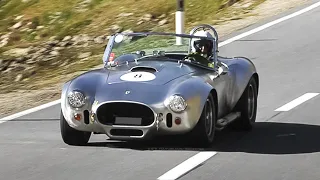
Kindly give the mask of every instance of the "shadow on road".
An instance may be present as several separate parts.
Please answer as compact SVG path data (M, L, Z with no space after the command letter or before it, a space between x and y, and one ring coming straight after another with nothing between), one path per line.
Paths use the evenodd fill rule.
M173 137L159 138L149 142L112 142L90 143L89 146L101 146L113 148L125 148L139 150L147 150L152 151L163 150L205 151L230 152L242 152L260 154L290 154L309 153L320 152L320 144L318 138L320 135L320 126L303 124L282 123L268 122L257 122L255 128L250 132L238 132L227 129L221 132L217 133L215 143L209 148L193 148L190 143L195 139L188 139L181 137Z

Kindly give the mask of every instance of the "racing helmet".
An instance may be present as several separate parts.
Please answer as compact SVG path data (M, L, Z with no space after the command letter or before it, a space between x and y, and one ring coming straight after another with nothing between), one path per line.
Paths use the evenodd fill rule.
M203 39L195 38L197 39L193 39L191 43L192 48L191 49L192 53L199 53L204 56L208 58L209 57L212 55L213 44L213 40ZM206 37L213 38L213 37L209 32L203 31L198 31L193 35L195 36Z

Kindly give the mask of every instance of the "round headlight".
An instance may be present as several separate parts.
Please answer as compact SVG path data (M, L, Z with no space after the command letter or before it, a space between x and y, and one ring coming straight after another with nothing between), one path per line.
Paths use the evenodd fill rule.
M85 106L85 97L81 92L77 91L72 91L74 92L70 92L68 96L68 101L71 106L75 108L79 108L83 106L84 104Z
M178 95L174 95L170 97L169 100L169 106L172 111L177 112L181 112L185 110L187 106L186 102L185 102L184 98Z

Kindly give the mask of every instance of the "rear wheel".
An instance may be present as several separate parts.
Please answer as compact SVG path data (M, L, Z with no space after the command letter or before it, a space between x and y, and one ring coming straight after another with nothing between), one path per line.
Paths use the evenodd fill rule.
M69 126L62 113L61 111L60 116L60 129L62 138L65 143L69 145L77 145L75 146L82 145L86 145L88 142L90 138L91 134L91 132L89 132L79 131Z
M248 131L252 129L254 124L256 120L257 108L257 84L254 78L252 77L249 82L245 90L236 107L236 111L241 112L241 117L232 124L233 128L240 130L246 130Z
M201 116L198 123L192 132L193 139L194 137L195 144L203 147L207 147L211 145L214 139L215 134L216 118L215 106L212 95L210 94L206 100Z

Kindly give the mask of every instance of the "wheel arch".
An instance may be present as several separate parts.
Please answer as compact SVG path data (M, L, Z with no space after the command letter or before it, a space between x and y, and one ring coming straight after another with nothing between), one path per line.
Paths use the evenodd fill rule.
M258 73L255 72L252 76L254 79L256 83L257 87L256 86L257 90L257 95L259 91L259 77Z
M218 100L217 91L213 88L212 90L211 88L210 94L212 95L213 99L214 103L213 101L215 108L215 115L217 120L218 118Z

